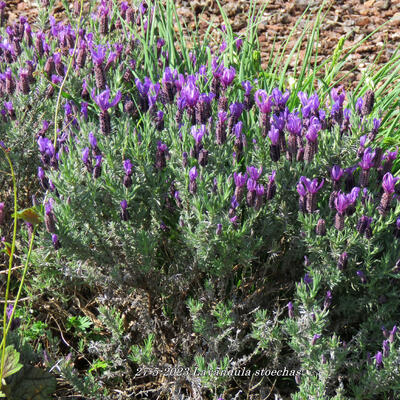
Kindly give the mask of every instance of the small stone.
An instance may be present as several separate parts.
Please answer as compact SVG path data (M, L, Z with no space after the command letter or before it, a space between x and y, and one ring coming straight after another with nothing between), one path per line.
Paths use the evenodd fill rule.
M400 12L396 13L393 17L391 21L394 26L400 26L400 13L398 13Z
M232 21L232 26L235 31L238 31L243 28L246 27L247 23L247 17L246 15L241 13L241 14L236 15L236 16L233 22Z
M382 11L387 11L391 6L391 0L380 0L375 3L375 7Z
M232 17L242 12L242 8L240 4L235 3L231 3L229 2L222 7L228 17Z
M370 18L368 17L361 17L356 20L356 25L363 27L369 24L370 22Z
M294 8L300 11L304 11L307 7L309 5L309 1L307 0L295 0L294 4Z

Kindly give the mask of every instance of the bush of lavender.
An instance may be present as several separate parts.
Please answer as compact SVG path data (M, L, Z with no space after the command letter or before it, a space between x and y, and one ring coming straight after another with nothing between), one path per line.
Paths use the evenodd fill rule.
M19 186L33 181L36 210L42 210L44 225L30 261L34 266L29 290L38 296L58 302L69 316L68 322L59 317L77 349L61 362L62 346L51 345L45 361L86 398L123 398L143 395L170 398L264 398L273 392L277 398L310 399L390 399L399 394L400 345L396 326L400 323L399 276L400 209L393 167L398 149L384 147L380 138L390 132L397 111L387 105L385 94L398 93L398 81L376 75L384 84L376 91L377 81L364 79L352 93L334 79L344 58L341 41L324 71L310 62L320 19L312 27L302 68L289 79L279 54L269 63L270 71L261 70L256 34L259 15L252 6L246 36L236 36L226 19L218 47L209 45L207 33L202 43L188 51L173 3L135 4L102 1L96 14L80 17L80 2L75 2L71 24L43 18L43 30L35 32L24 19L3 30L1 89L3 103L2 138L21 173ZM91 298L91 311L81 303ZM1 205L0 222L8 209ZM82 316L82 309L90 317L91 323Z

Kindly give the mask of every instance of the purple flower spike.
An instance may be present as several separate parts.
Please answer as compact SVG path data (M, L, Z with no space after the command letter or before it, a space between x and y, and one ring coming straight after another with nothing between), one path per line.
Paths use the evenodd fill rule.
M131 174L132 176L132 170L133 166L132 163L129 159L125 159L127 160L124 160L123 165L126 175L130 176Z
M269 183L274 183L275 181L276 174L276 170L273 170L271 175L269 176L268 177Z
M118 91L113 101L111 103L110 100L110 91L108 87L107 89L95 97L95 101L102 111L106 111L110 108L113 107L118 104L122 97L122 95L120 91ZM93 89L92 96L93 98L94 96L94 91Z
M294 316L294 309L293 304L294 303L290 302L287 304L288 310L288 314L289 318L293 318Z
M96 52L93 48L91 49L92 59L95 64L99 65L103 63L105 59L106 53L106 47L98 44Z
M195 140L197 146L198 145L199 145L206 131L206 127L205 125L201 125L200 129L197 129L196 126L192 126L191 131L191 133Z
M245 95L248 96L252 95L251 94L251 90L253 89L253 86L252 86L250 81L245 81L241 83L242 86L245 91Z
M135 83L139 93L143 98L147 96L149 89L152 83L150 79L147 77L144 78L144 83L141 82L140 79L136 78Z
M234 211L239 205L238 201L237 201L235 196L233 196L231 200L231 207Z
M344 194L339 192L335 200L335 207L338 213L343 214L344 214L346 210L349 205L349 201L348 197Z
M303 182L301 180L297 185L296 187L297 191L300 196L304 197L308 194L307 193L306 187L305 187Z
M306 134L306 139L311 142L316 142L318 137L318 133L321 129L322 127L317 117L312 117L311 120L308 130Z
M367 148L364 153L362 161L359 164L360 167L364 170L369 170L374 164L375 151L373 153L371 148Z
M330 290L329 289L326 293L324 304L324 308L329 308L330 304L331 306L332 298L332 294Z
M234 172L234 181L236 186L239 187L243 187L245 184L247 180L247 174L242 175L244 174L241 173L237 174L238 173Z
M231 114L234 118L236 120L239 118L244 109L244 105L242 103L236 102L229 106L230 112Z
M265 114L269 114L271 111L273 103L273 98L272 96L268 96L267 92L264 90L260 89L256 91L255 96L255 101L261 113Z
M222 74L220 78L220 80L222 84L225 89L232 83L235 77L236 73L235 68L231 66L230 68L224 68Z
M290 96L290 92L288 91L286 91L283 95L282 93L278 88L274 88L272 91L272 95L274 100L275 106L282 110L285 108L286 103Z
M61 245L59 241L58 236L57 234L52 234L52 242L55 250L59 250L61 247Z
M333 181L338 182L342 176L343 176L344 172L338 165L334 165L331 170L331 176L333 180Z
M129 217L129 214L127 210L128 206L127 202L128 201L124 200L120 202L121 212L120 214L122 222L123 221L128 221Z
M302 183L306 186L307 190L310 194L316 194L322 187L324 183L324 178L318 186L318 181L316 178L311 181L305 177L301 177Z
M250 178L256 181L259 179L262 173L262 167L260 167L260 169L255 168L257 167L251 166L249 167L247 167L247 173L249 174Z
M191 76L189 76L187 80L187 84L182 88L181 94L185 101L188 106L194 108L196 105L200 95L200 92L195 83L195 77Z
M392 194L394 193L395 189L395 185L396 183L400 178L396 177L395 179L390 172L389 174L389 172L384 175L382 183L382 186L385 192L385 193Z
M304 283L308 286L312 285L313 281L312 277L307 273L306 273L303 280L304 280Z
M241 38L237 38L235 42L235 45L238 51L239 51L243 43L243 40Z
M254 192L256 191L257 183L256 181L250 178L249 178L247 182L247 188L249 192Z
M348 254L347 252L343 252L340 256L338 261L337 266L339 270L343 270L347 267L348 259Z
M367 283L367 279L364 272L365 271L359 270L356 272L358 277L359 277L362 284L366 284Z
M382 345L383 351L383 357L388 357L390 349L389 340L384 340Z
M382 351L381 353L380 351L376 353L375 358L376 365L376 369L381 369L383 366L383 356Z
M53 211L53 206L52 208L53 199L50 199L49 201L45 203L45 224L46 228L49 233L55 233L56 226L55 225L56 220Z
M268 134L269 137L272 143L272 145L276 145L275 146L279 144L280 134L278 129L273 125L271 128L269 133Z
M89 148L87 147L83 149L82 154L82 160L85 165L88 163L89 157Z
M387 152L385 155L385 160L387 160L394 161L397 157L398 152L398 148L397 146L396 151L391 152Z
M189 172L189 177L191 182L195 181L197 179L198 175L198 173L196 168L195 166L191 168Z
M295 115L291 114L289 114L287 122L287 129L289 132L290 133L294 135L300 135L302 128L302 123L300 118Z
M397 326L395 325L394 325L389 335L389 342L392 343L394 342L395 337L398 330Z
M89 142L92 149L98 148L97 147L97 140L91 131L89 134Z
M317 340L321 338L322 335L320 334L315 334L313 337L312 342L311 340L311 345L314 346L316 344Z

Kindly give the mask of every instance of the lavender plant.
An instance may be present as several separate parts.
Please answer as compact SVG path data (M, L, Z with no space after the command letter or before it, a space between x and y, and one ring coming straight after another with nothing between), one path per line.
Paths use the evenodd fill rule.
M36 32L22 19L7 29L8 39L2 44L0 80L6 145L20 150L15 154L17 165L30 164L20 182L34 181L36 202L43 204L43 225L39 233L40 245L33 250L31 260L39 272L32 277L32 289L47 297L52 291L64 299L66 308L78 291L93 299L92 321L103 334L81 341L74 357L84 353L88 366L77 379L68 360L58 365L60 374L85 396L124 396L123 388L149 382L160 395L173 387L173 396L193 394L193 398L211 398L240 390L229 372L242 370L248 393L262 398L268 392L300 398L375 398L398 395L396 379L400 349L398 342L399 306L397 297L400 218L395 172L397 149L384 147L380 137L392 135L396 112L382 94L398 93L398 84L393 75L376 74L384 82L379 90L368 90L362 82L351 94L334 77L354 48L342 56L343 42L324 64L311 66L314 41L318 38L322 7L311 32L302 66L295 70L291 86L286 78L290 59L303 42L303 34L286 63L282 63L284 49L271 58L268 71L261 71L257 50L257 14L253 2L245 38L236 37L226 19L220 48L212 47L207 33L202 44L188 51L173 2L134 5L103 0L94 18L84 18L74 27L50 18L46 29ZM158 372L177 367L189 372L181 380L172 374L141 376L144 366ZM285 369L291 370L271 386L259 371ZM23 109L27 106L32 117L26 122ZM317 78L326 83L315 91ZM42 106L34 103L37 97L44 98Z

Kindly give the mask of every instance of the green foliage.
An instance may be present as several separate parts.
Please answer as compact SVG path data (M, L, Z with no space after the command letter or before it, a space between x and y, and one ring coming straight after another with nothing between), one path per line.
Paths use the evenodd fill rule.
M319 43L322 39L327 1L322 4L313 24L306 9L282 47L274 49L263 64L256 29L265 9L252 1L241 48L222 6L217 0L226 28L223 47L211 51L217 27L210 25L200 42L198 21L188 36L173 1L156 1L153 7L138 9L131 24L116 0L106 14L109 33L100 32L104 21L86 15L79 23L68 9L67 15L71 25L64 39L45 36L50 50L42 56L22 39L23 51L19 59L9 64L15 79L26 60L37 59L34 81L30 82L32 94L7 94L15 109L15 119L6 113L0 123L10 160L16 167L15 179L26 191L15 199L13 241L7 231L3 256L13 258L17 242L19 260L24 266L19 295L29 260L35 266L26 292L43 302L60 302L67 312L39 319L40 310L24 320L22 343L34 342L41 349L46 336L50 338L48 364L83 397L100 399L126 396L125 388L147 387L133 371L135 367L165 371L173 366L191 372L184 381L170 374L151 382L157 389L143 389L143 396L174 389L175 395L214 398L219 394L258 396L288 394L294 399L344 399L395 398L399 391L397 380L400 353L398 333L389 333L399 321L398 274L399 230L395 225L400 212L397 194L391 197L386 212L382 212L382 170L398 171L398 158L392 167L379 161L371 170L366 188L357 195L353 210L344 216L344 229L337 229L334 191L349 192L344 176L337 185L331 177L331 167L356 168L351 174L358 186L363 174L358 151L394 150L399 142L398 111L400 57L397 51L385 66L370 65L353 92L336 91L345 78L338 78L347 60L372 34L348 49L342 36L331 56L317 64ZM18 364L18 352L4 342L7 384L4 390L10 399L46 399L56 390L54 376L27 363ZM303 162L300 151L289 152L288 114L301 117L301 131L295 139L296 147L310 150L310 121L319 123L316 154ZM246 387L228 373L234 370L283 369L303 370L301 376L252 381ZM99 86L93 54L107 43L103 70L111 100L122 94L119 103L105 110L100 101L109 93ZM272 114L255 105L234 116L234 104L252 100L257 89L273 95ZM299 209L298 186L306 178L324 183L314 202L309 189L305 201L314 205L313 210ZM49 55L58 52L66 68L60 84L50 84L44 70ZM207 96L215 90L220 79L220 99L210 96L210 117L202 122L200 106L191 107L189 96L197 91ZM16 219L35 225L39 233L38 246L20 251L31 236L30 225L16 238ZM373 110L360 111L359 102L369 88L376 92ZM280 130L279 157L274 158L274 147L263 123ZM58 155L46 158L52 147L38 153L37 135L50 140ZM222 84L218 65L236 70L232 84ZM223 108L227 110L227 138L216 140ZM83 49L77 38L87 46L86 62L78 66L77 57L71 57L73 49ZM51 9L40 9L37 26L46 32ZM360 231L360 220L364 216L374 218L368 235ZM300 24L305 26L288 55L286 49ZM250 190L252 167L260 171L256 181L258 191ZM237 174L247 174L241 195L236 182ZM338 260L347 252L348 266L338 268ZM282 105L278 90L291 90ZM244 80L254 87L250 95L244 93ZM323 218L326 232L318 233L315 228ZM38 166L44 168L39 187L36 175ZM80 23L85 32L68 36ZM4 188L10 177L2 173L0 185ZM377 118L382 120L376 136L372 135ZM40 125L45 119L53 122L48 131ZM132 172L126 172L125 161L132 161ZM89 95L81 93L84 76ZM368 136L366 146L360 146L360 136ZM30 206L30 194L36 194L35 206ZM83 316L78 308L90 303ZM104 132L109 117L112 132ZM199 141L197 132L204 127L205 133ZM0 171L9 167L1 158ZM252 191L260 204L252 205ZM381 326L390 327L382 338ZM380 351L384 352L382 364L378 362ZM112 62L114 50L122 49ZM80 109L87 101L87 114ZM60 335L59 348L53 335ZM169 83L167 65L173 77ZM7 290L12 287L9 272ZM147 83L150 91L141 94Z
M26 364L18 373L13 376L4 388L4 391L7 396L7 399L12 400L28 399L31 400L47 400L51 399L53 394L56 390L56 379L54 375L39 368L27 365Z
M90 319L86 316L72 316L67 319L66 324L67 328L73 330L74 330L78 333L85 333L92 325L92 323Z
M153 354L153 350L155 335L150 333L143 346L131 345L131 352L128 356L129 359L139 365L151 365L155 363L156 359Z

